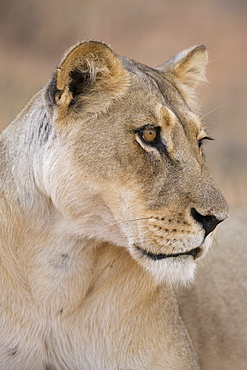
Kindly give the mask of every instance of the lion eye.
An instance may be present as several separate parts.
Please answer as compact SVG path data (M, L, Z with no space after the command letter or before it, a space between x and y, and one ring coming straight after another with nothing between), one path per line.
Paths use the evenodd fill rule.
M198 145L200 149L202 145L205 140L214 140L214 139L208 136L207 136L203 137L203 138L198 140Z
M133 131L136 133L144 144L152 147L157 149L160 153L166 153L166 148L162 140L161 135L161 127L159 126L150 125L146 125L142 127Z
M157 137L157 131L154 129L144 129L142 132L142 137L147 143L151 143L154 142Z
M198 140L198 145L200 149L203 143L203 139L199 139L201 140Z
M160 132L161 128L158 126L152 126L146 125L140 129L136 130L139 136L145 144L148 144L152 146L156 146L160 141Z

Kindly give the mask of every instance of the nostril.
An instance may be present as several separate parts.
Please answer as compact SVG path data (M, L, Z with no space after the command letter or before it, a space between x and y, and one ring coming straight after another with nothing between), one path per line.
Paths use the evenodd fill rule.
M195 208L192 208L191 210L191 214L194 219L203 226L203 227L205 231L205 237L211 232L215 229L215 228L222 220L217 219L214 215L208 215L204 216L197 212Z

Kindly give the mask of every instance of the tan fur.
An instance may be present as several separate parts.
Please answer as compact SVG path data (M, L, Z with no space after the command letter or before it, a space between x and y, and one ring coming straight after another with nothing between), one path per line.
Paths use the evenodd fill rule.
M93 41L78 44L66 53L48 84L35 96L19 116L2 134L0 140L0 229L1 292L0 305L0 369L91 369L95 370L136 369L199 369L197 358L179 310L173 287L192 281L198 260L205 255L212 242L212 233L206 236L201 218L224 220L228 213L226 202L211 177L198 143L206 134L198 117L189 106L194 89L203 77L207 56L204 46L196 46L186 50L156 70L117 55L105 44ZM144 129L157 131L157 141L151 145L143 140Z

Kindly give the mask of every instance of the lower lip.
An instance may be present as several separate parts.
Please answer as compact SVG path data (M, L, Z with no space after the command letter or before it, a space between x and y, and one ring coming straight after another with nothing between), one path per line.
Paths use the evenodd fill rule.
M153 260L160 260L170 258L174 258L182 256L192 256L195 260L201 250L200 246L189 251L184 253L170 254L156 254L149 252L148 252L137 246L136 245L136 249L146 256Z

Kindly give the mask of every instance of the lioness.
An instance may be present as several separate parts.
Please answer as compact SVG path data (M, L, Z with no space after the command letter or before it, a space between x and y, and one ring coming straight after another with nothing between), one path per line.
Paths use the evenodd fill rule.
M36 94L19 116L2 134L0 140L0 205L1 209L0 262L1 285L0 312L0 368L5 370L38 369L128 370L141 369L199 369L199 364L190 338L180 314L174 287L192 281L197 261L206 253L212 242L212 230L228 216L228 209L224 198L211 178L202 153L202 144L208 137L197 115L192 111L195 87L204 77L207 54L204 45L198 45L184 51L161 66L154 69L117 55L104 43L91 41L81 43L71 48L62 59L48 84ZM203 351L196 345L199 354L203 357ZM191 322L196 327L201 323Z

